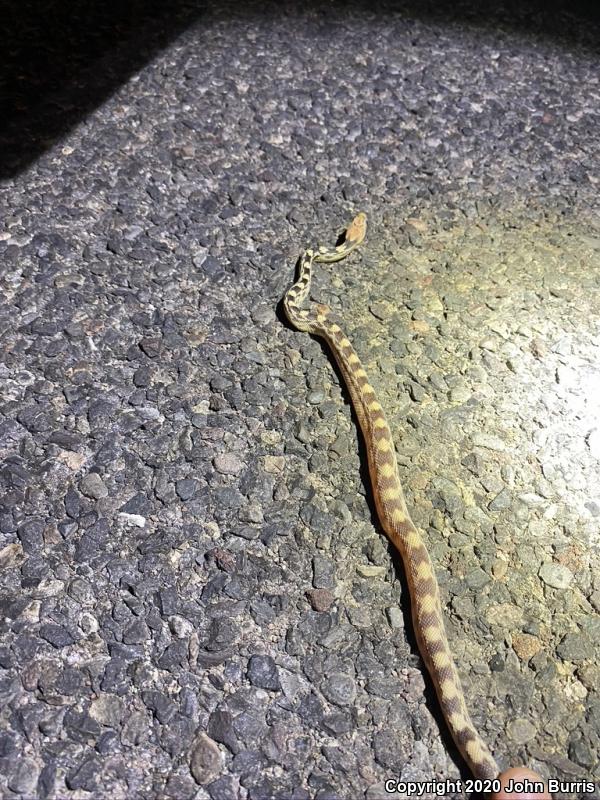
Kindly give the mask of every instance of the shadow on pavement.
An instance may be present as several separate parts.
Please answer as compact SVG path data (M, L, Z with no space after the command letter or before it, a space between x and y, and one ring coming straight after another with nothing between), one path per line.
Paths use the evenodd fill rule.
M104 101L128 79L193 23L211 20L214 16L256 19L262 16L288 15L301 8L320 18L334 30L336 17L346 15L403 13L408 17L438 24L463 24L488 30L500 27L527 35L549 38L566 47L576 44L593 49L599 14L597 4L584 0L504 0L453 0L389 0L381 2L327 0L272 2L223 3L186 0L128 0L91 0L67 3L56 0L25 0L19 4L0 2L0 11L8 32L4 37L1 87L3 112L0 122L0 179L14 177Z

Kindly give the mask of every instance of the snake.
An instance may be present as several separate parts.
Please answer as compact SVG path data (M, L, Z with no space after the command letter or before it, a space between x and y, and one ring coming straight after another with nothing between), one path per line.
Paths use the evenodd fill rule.
M420 654L431 678L446 725L458 749L474 777L480 780L495 780L500 771L491 753L472 722L445 629L438 583L432 562L422 536L410 517L400 481L395 446L386 416L356 352L329 306L315 302L306 308L302 307L310 293L314 262L331 263L344 259L364 241L368 218L360 211L347 228L341 242L334 247L320 247L305 249L299 260L296 280L284 295L283 304L287 318L296 329L321 337L330 348L346 385L364 440L374 501L381 526L401 556L409 590L412 622Z

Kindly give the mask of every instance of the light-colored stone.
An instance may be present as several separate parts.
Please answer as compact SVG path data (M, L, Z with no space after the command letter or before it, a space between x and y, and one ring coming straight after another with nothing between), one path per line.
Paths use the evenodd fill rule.
M566 589L570 584L573 579L573 574L568 568L560 564L552 563L547 563L542 565L539 571L539 576L546 585L559 589Z
M217 743L205 734L201 732L196 738L191 749L190 762L190 770L194 778L198 784L203 785L209 784L217 778L222 768L222 755Z

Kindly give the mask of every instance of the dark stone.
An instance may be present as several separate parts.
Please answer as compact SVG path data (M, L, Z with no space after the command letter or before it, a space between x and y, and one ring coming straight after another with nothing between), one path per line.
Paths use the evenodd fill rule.
M300 702L298 708L298 716L308 725L312 727L319 728L323 728L323 707L321 702L317 695L311 692L303 697Z
M44 545L44 538L43 534L45 526L43 520L36 518L28 521L19 526L17 533L23 547L24 552L28 553L35 553L41 551Z
M48 442L57 445L63 449L75 452L81 447L81 439L78 435L65 431L54 431L49 437Z
M37 794L40 799L43 800L53 794L55 787L57 766L56 768L56 763L50 762L43 767L38 778L37 789Z
M135 372L133 378L134 385L139 388L146 388L150 385L153 371L151 367L147 366L140 366Z
M96 751L101 755L105 756L119 751L120 747L120 741L116 731L108 730L101 734L96 745Z
M351 676L343 673L334 673L327 678L321 685L321 690L324 696L331 702L341 706L353 705L356 697L356 682Z
M205 646L208 651L219 651L237 641L239 634L239 629L237 624L231 619L227 617L216 617L211 622L209 629L209 638Z
M92 793L96 788L98 777L102 770L102 762L94 756L89 756L76 768L67 773L65 780L67 787L73 791L81 789Z
M66 667L62 672L55 684L57 691L62 695L72 696L73 695L81 695L84 680L83 675L76 669L72 667Z
M108 424L114 415L115 410L115 406L111 403L103 399L99 399L90 403L87 414L89 424L92 429Z
M239 788L237 778L231 775L224 775L211 783L206 788L210 796L211 800L230 800L235 797L239 797Z
M136 618L125 630L123 633L123 644L142 644L150 639L150 633L144 620L140 618Z
M169 645L158 660L157 664L160 669L172 670L176 667L185 667L188 663L189 651L187 641L181 640Z
M47 623L40 626L40 636L50 643L54 647L58 649L69 646L75 642L76 640L70 632L65 628L63 626L51 623Z
M173 800L192 800L196 794L196 785L189 776L176 774L171 774L168 779L164 791L165 798L173 798Z
M9 758L17 752L17 738L15 733L7 731L0 731L0 759Z
M223 744L234 754L239 752L240 746L233 728L233 718L230 712L225 710L217 710L210 715L207 728L207 734L215 741Z
M394 769L400 774L410 756L410 746L408 742L399 736L397 731L391 730L386 728L380 731L376 731L373 736L373 746L376 761L388 770Z
M75 741L91 744L100 736L101 731L99 723L95 720L86 712L77 712L72 708L68 708L64 717L63 723L69 737Z
M568 755L571 760L587 770L591 770L594 765L598 763L597 759L588 742L580 735L576 734L572 736L568 749Z
M340 736L351 731L354 727L354 723L352 713L341 711L337 711L326 715L323 717L323 726L325 730L336 736Z
M161 613L164 616L169 616L178 613L179 609L179 596L175 587L171 586L160 590L158 593L158 600Z
M47 414L42 411L41 407L36 405L27 407L21 410L17 415L17 420L32 434L48 432L52 426L51 418Z
M265 655L254 655L249 658L247 674L250 681L253 685L278 692L281 688L277 667L272 657Z
M0 647L0 668L7 670L15 667L16 663L15 657L13 652L7 647Z
M503 654L497 653L490 659L489 664L490 670L493 672L500 672L504 670L505 666L505 659Z
M327 589L332 590L335 586L335 565L332 560L324 556L317 555L313 557L313 587L320 589Z
M578 663L588 660L594 660L594 649L589 639L585 634L573 632L565 635L557 647L556 652L562 660Z
M101 689L106 692L111 692L120 695L126 694L130 687L131 681L127 673L127 662L121 658L113 657L105 666L103 675L100 684Z
M195 497L200 485L198 481L194 479L183 479L176 482L176 492L181 499L185 501L189 500Z
M217 510L223 509L226 510L240 508L244 503L244 497L239 490L233 487L223 487L215 491L215 501Z
M156 690L148 690L142 692L142 700L147 707L152 710L155 716L161 724L166 724L173 718L177 711L177 707L175 703L164 694Z
M145 494L139 493L131 498L119 508L119 511L123 513L141 515L146 517L150 515L152 511L152 505Z
M266 734L267 728L264 718L260 713L243 712L235 717L233 721L233 728L237 737L247 745L258 745Z
M231 764L231 769L240 775L240 781L243 786L253 785L256 779L260 778L264 774L265 762L265 758L259 750L242 750L235 755Z
M8 763L6 772L8 788L22 797L30 796L33 790L36 786L39 775L39 769L36 763L33 759L26 757L20 757L13 760Z
M158 337L143 337L139 343L140 349L150 358L157 358L160 354L162 347L162 340Z

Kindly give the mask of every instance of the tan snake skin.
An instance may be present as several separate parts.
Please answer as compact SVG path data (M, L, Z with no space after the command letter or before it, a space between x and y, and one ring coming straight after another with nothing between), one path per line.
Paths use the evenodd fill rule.
M399 478L393 439L381 406L354 349L333 317L328 306L317 304L307 310L300 307L310 291L313 262L338 262L363 241L366 233L366 214L359 213L348 228L343 243L332 249L306 250L300 258L298 279L284 296L284 308L289 321L297 328L324 338L332 350L348 389L363 434L368 456L368 464L376 506L382 527L401 555L410 591L413 624L421 655L431 676L447 725L458 748L476 778L484 780L497 778L499 768L472 723L466 705L463 692L445 632L437 580L428 552L417 529L409 516Z

